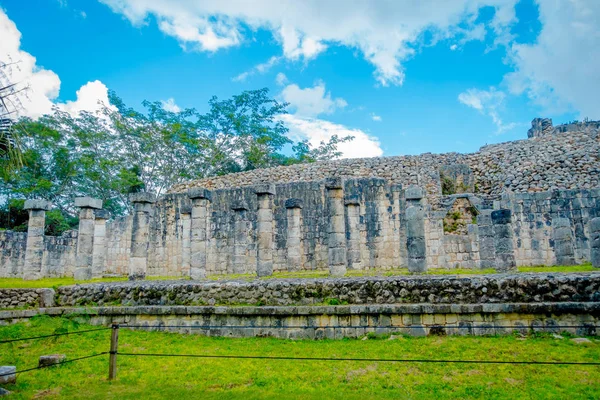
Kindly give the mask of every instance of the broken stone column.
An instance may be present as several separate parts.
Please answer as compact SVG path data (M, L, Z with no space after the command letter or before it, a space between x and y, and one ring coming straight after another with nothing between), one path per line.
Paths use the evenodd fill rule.
M345 199L346 210L348 235L347 236L347 251L348 265L349 269L353 269L360 270L362 265L361 261L360 242L360 203L358 199L352 198Z
M139 192L130 195L130 200L133 204L134 209L132 226L131 251L129 265L129 279L134 280L145 279L147 272L148 262L149 240L150 223L153 211L153 205L156 201L155 195L147 192Z
M270 184L264 184L256 187L255 191L257 195L258 205L257 228L257 238L258 242L257 251L257 261L256 272L259 277L272 275L273 271L273 230L274 226L273 219L273 197L275 194L275 186Z
M102 208L102 200L89 197L79 197L75 199L75 206L80 208L79 217L79 225L77 245L77 252L74 276L75 280L88 280L92 279L92 272L94 245L95 217L95 210Z
M568 218L554 218L552 221L553 236L554 242L554 251L556 258L556 263L559 265L576 265L573 242L573 238L570 221Z
M516 263L514 254L513 237L511 222L511 211L508 209L502 209L491 212L491 217L493 228L495 248L495 255L496 263L495 267L498 272L505 272L516 271Z
M591 246L590 250L591 254L591 261L594 268L600 268L600 217L590 219L589 227L590 225L590 230Z
M343 192L343 179L339 178L330 178L326 179L325 184L329 224L328 225L328 259L330 276L342 276L346 273L347 267L347 255L345 231L344 203Z
M301 230L301 216L303 203L301 199L292 198L286 200L285 205L287 216L287 239L286 243L287 251L287 261L288 271L299 271L302 267L302 253Z
M92 273L92 278L100 278L104 274L106 253L105 243L106 239L106 222L110 217L110 213L106 210L97 210L95 213L95 222L94 229L93 250Z
M405 212L406 226L406 241L408 260L408 268L410 272L417 273L422 273L427 271L426 254L425 225L424 211L421 203L423 196L423 191L419 186L411 185L405 191L405 196L407 207Z
M480 265L481 270L482 269L496 268L495 255L495 248L494 233L491 216L492 210L481 210L477 217L478 235L479 243Z
M23 272L23 278L27 280L40 279L42 276L42 264L44 249L45 213L51 208L51 204L47 201L38 199L25 200L24 209L29 211L29 215L26 247L25 260Z
M206 276L207 254L208 246L207 247L209 227L209 208L211 192L203 188L193 188L188 190L188 196L192 201L191 219L190 252L190 277L193 279L204 279Z
M181 272L182 276L191 276L191 218L192 208L189 206L185 206L180 209L181 220L182 238L182 258Z

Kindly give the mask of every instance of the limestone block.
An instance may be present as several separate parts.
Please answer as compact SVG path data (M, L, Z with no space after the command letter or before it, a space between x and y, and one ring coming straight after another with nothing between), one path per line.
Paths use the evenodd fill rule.
M340 177L331 177L326 179L325 178L324 184L326 189L343 189L344 180Z
M591 261L593 266L600 269L600 217L591 219L589 223L590 231L590 239L591 243L590 245Z
M102 207L102 200L86 196L87 197L78 197L74 199L75 206L81 208L86 208L101 209Z
M0 384L15 384L16 382L16 366L0 366Z
M424 196L423 191L419 186L413 185L409 185L405 190L405 199L408 200L419 200L423 198Z
M54 354L50 355L44 355L39 357L38 367L46 367L59 364L65 361L66 359L66 355L64 354Z
M25 201L23 208L25 210L42 210L46 211L50 210L52 206L50 202L45 200L39 199L30 199Z
M294 208L303 208L303 200L296 198L291 198L286 200L284 206L289 209Z
M137 193L133 193L129 195L129 199L131 203L145 203L152 204L156 202L156 197L153 193L145 192L139 192Z
M276 189L274 184L262 184L254 187L255 193L258 195L275 195L276 193Z
M102 209L95 211L94 215L96 220L106 220L110 219L110 212L107 210Z

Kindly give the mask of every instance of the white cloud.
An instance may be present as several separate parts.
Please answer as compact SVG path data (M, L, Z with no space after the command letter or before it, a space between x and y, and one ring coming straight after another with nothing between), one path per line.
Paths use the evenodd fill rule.
M99 79L84 85L76 92L77 97L75 101L68 101L63 104L55 104L60 108L72 115L77 116L82 111L96 112L100 110L103 105L109 105L108 93L108 89Z
M281 117L290 130L290 136L296 140L308 139L311 146L318 146L322 141L327 142L334 134L341 138L348 136L353 136L354 140L347 142L338 145L338 150L342 152L342 158L375 157L381 156L383 153L378 139L370 135L359 129L349 128L343 125L320 119L314 118L301 118L288 114Z
M332 98L331 93L326 91L325 84L319 80L314 87L302 89L297 84L291 84L285 87L279 96L284 101L289 102L293 113L280 116L290 131L290 137L295 140L302 140L307 139L312 146L319 146L321 142L328 142L334 134L341 138L348 136L353 136L354 140L338 144L338 150L342 152L342 158L382 156L383 152L377 138L371 136L359 129L346 127L317 117L323 114L331 114L336 110L347 106L347 102L341 98Z
M509 57L515 68L515 72L506 75L504 81L512 94L526 93L533 102L543 107L547 113L559 113L567 111L579 112L580 118L587 117L600 119L600 62L600 1L557 0L555 1L538 1L542 29L535 43L531 44L513 44Z
M332 98L330 92L326 92L325 85L322 81L318 81L313 88L309 88L301 89L297 84L291 84L285 87L281 93L281 97L284 101L289 103L297 116L308 117L314 117L320 114L331 114L337 109L347 107L347 102L342 98Z
M331 45L340 45L359 50L365 59L375 66L374 76L381 85L402 85L404 78L402 63L414 54L415 50L425 31L431 31L438 37L470 40L469 35L476 39L485 34L483 26L474 28L474 22L481 6L493 6L498 16L494 18L494 32L503 32L504 26L513 22L510 12L517 0L449 0L403 1L394 0L341 2L314 0L258 0L250 1L228 0L100 0L114 11L123 15L136 26L142 26L151 15L157 20L159 28L167 34L176 37L183 47L203 51L213 51L239 45L253 31L264 29L271 31L276 40L280 41L283 56L290 60L309 60L316 57Z
M504 123L502 119L499 115L499 111L502 107L506 96L504 92L496 90L493 86L488 90L481 90L473 88L459 94L458 99L460 102L468 106L477 110L482 114L490 116L497 128L497 135L512 129L519 125L518 123Z
M0 83L16 83L21 87L29 87L17 97L22 106L19 115L37 118L52 111L54 105L76 116L83 109L94 111L98 109L98 101L102 101L108 104L108 91L105 85L99 81L89 82L81 87L77 92L77 97L75 101L69 101L63 104L54 102L59 93L61 82L57 74L38 65L34 56L20 49L21 41L21 34L14 22L10 20L5 12L0 7L0 59L0 64L13 64L2 69L5 76L0 75Z
M259 64L254 67L248 71L241 73L233 78L232 77L232 81L239 82L245 81L248 77L253 75L257 73L262 74L267 72L275 65L280 62L281 58L282 57L272 56L267 62Z
M381 116L378 115L374 113L371 113L371 119L374 121L381 122L382 120Z
M283 73L279 72L276 77L276 81L277 85L281 86L285 85L288 81L287 76Z
M181 110L181 109L175 102L174 98L169 98L169 99L165 101L161 101L162 106L165 111L173 112L178 114Z

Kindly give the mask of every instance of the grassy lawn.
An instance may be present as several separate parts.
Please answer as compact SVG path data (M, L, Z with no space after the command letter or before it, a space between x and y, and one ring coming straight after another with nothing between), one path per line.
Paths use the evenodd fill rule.
M37 280L25 280L18 278L0 278L0 288L46 288L78 284L105 282L126 281L128 277L122 277L104 278L94 279L90 281L77 281L72 278L45 278ZM238 279L250 281L256 279L299 278L325 278L329 276L329 271L317 271L275 272L272 276L259 278L252 274L209 275L207 279L214 280L227 280ZM600 269L594 268L590 263L586 264L571 266L544 266L518 267L518 272L588 272L595 271L600 272ZM410 275L408 269L404 268L387 270L351 270L347 272L345 276L350 277L373 276L391 276ZM496 272L492 269L484 269L480 270L468 269L436 269L428 271L425 275L461 275L488 274ZM147 280L181 280L185 278L174 276L148 276Z
M495 399L552 398L586 399L600 398L600 366L580 366L392 363L356 361L315 361L166 358L119 356L117 381L107 382L108 354L100 357L18 375L16 385L7 386L15 399L43 398L120 399L198 398L357 399L382 398L432 399L477 398ZM493 360L600 361L600 341L578 345L567 338L560 340L549 337L430 337L389 340L294 341L269 338L211 338L173 333L129 331L120 329L119 348L120 352L232 355L259 355L309 357L405 358ZM0 345L0 365L15 365L20 369L36 366L38 357L45 354L64 353L68 359L109 350L110 330L96 332ZM28 323L0 327L0 340L51 333L68 325L71 331L92 328L84 324L74 328L70 320L39 317Z

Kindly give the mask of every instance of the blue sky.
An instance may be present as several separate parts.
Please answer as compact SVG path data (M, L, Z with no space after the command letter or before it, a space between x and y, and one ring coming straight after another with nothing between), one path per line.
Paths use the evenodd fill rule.
M144 99L165 101L166 107L194 107L203 112L211 95L225 98L248 89L268 87L275 98L290 102L290 114L286 119L294 138L308 138L316 143L332 134L353 134L357 139L342 149L346 156L365 156L476 151L481 145L525 138L532 117L552 117L555 124L582 117L600 118L600 51L600 2L563 0L545 1L522 0L338 1L323 2L308 0L302 2L258 0L254 2L195 0L0 0L0 61L17 60L23 61L15 76L31 85L32 92L24 105L29 115L36 117L54 104L76 114L106 98L106 88L112 89L130 105L138 108Z

